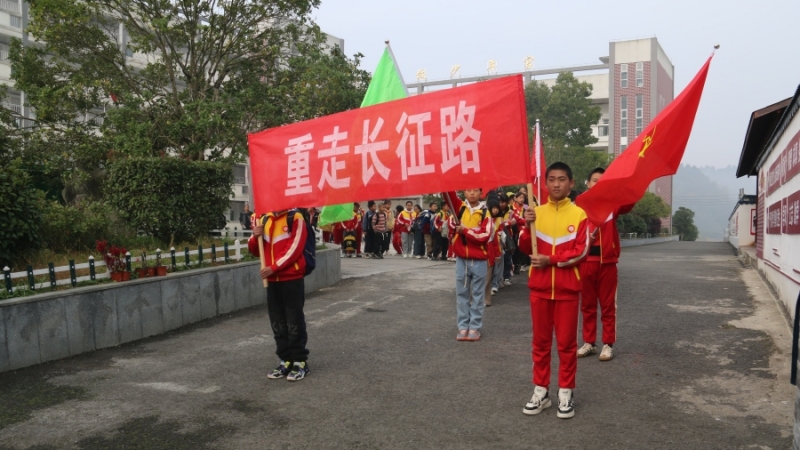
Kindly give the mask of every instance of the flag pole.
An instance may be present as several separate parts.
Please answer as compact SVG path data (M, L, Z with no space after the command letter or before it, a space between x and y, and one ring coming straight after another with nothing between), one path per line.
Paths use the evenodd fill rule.
M533 157L536 162L536 173L531 175L533 177L538 177L541 171L540 168L541 161L540 154L542 150L539 146L539 121L537 118L534 130L534 151ZM533 184L528 182L527 186L529 208L537 207L541 197L541 184L542 180L537 181L537 189L539 190L535 198L533 194ZM536 228L535 221L530 224L532 256L538 255L538 246L536 234Z
M531 256L534 256L538 254L538 249L536 233L536 226L535 221L530 224L531 240L531 245L532 251ZM528 182L527 186L528 194L529 208L535 207L535 203L533 195L533 184Z
M261 269L267 268L266 267L265 254L263 234L263 230L261 235L259 235L258 240L260 260L260 265ZM261 216L261 222L262 228L265 224L266 220L266 215ZM266 278L262 278L264 288L268 288L268 281Z

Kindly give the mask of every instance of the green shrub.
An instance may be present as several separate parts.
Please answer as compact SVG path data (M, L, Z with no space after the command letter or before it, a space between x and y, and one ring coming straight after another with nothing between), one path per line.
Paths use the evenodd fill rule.
M34 189L27 174L21 169L18 161L11 161L0 165L0 264L5 265L9 264L22 253L26 253L40 246L41 215L38 206L43 196L40 192Z
M106 199L119 210L121 217L133 227L159 239L166 244L197 239L209 234L210 230L218 228L228 207L232 190L233 176L231 165L217 162L191 161L173 157L160 158L134 158L114 161L111 165L106 183Z
M42 227L42 240L45 247L55 251L78 250L86 248L93 249L97 240L108 240L114 242L121 242L129 240L135 237L135 231L125 224L119 217L118 213L109 205L99 202L81 202L74 205L62 205L54 201L43 201L41 209L43 218Z

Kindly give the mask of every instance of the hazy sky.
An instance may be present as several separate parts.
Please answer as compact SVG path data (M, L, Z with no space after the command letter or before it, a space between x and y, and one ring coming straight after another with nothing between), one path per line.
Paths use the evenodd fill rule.
M373 71L383 50L385 40L389 39L406 81L414 82L418 68L426 68L428 80L449 78L451 65L460 64L462 77L485 74L488 60L497 60L499 73L522 70L524 57L535 57L535 68L540 69L599 62L598 57L608 55L608 41L656 36L675 67L676 96L698 71L717 43L721 46L713 60L693 131L684 159L685 164L718 166L737 165L750 113L754 110L792 96L800 82L800 0L727 1L685 0L659 1L597 1L425 0L323 0L313 17L324 31L344 39L346 54L363 53L363 69Z

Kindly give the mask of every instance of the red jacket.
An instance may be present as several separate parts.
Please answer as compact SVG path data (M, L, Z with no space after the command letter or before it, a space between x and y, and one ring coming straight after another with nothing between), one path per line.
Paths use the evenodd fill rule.
M461 226L466 227L462 233L450 233L450 245L455 256L465 259L488 260L490 255L489 245L494 242L493 220L486 208L484 203L480 202L478 206L473 208L467 203L458 198L455 192L442 193L449 197L452 205L455 209L454 214L450 219L449 226L452 231L457 225L455 216L459 214L464 205L464 211L458 219Z
M276 215L271 213L267 215L264 231L264 240L263 247L266 264L271 267L274 273L266 279L270 282L288 281L303 278L305 273L305 260L303 253L307 237L306 227L302 213L295 211L291 231L287 226L287 211ZM248 241L249 251L255 256L261 256L257 238L252 235Z
M555 300L578 300L581 289L580 273L577 265L586 257L589 247L589 231L586 213L567 198L557 203L551 200L535 209L538 253L550 256L550 266L538 269L530 267L528 286L537 297ZM525 254L532 254L530 227L523 226L519 242L519 250Z
M617 211L609 216L605 223L600 226L596 234L594 233L597 227L589 222L589 228L590 236L594 236L594 240L590 242L590 249L586 261L589 262L599 262L602 264L616 264L619 258L621 245L620 244L619 235L616 223L616 218L620 215L629 213L634 208L635 204L622 207Z

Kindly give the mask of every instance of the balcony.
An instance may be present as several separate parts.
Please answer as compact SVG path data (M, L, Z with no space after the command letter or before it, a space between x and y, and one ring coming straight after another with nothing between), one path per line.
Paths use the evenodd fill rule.
M20 3L16 1L8 0L0 0L0 10L7 11L19 15L21 12Z
M5 101L1 103L2 107L12 111L13 112L18 114L22 114L22 105L8 102L6 102Z
M9 52L10 48L8 45L4 44L0 44L0 62L8 62L9 60Z

